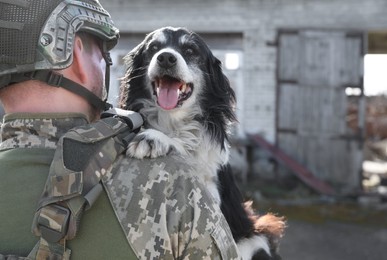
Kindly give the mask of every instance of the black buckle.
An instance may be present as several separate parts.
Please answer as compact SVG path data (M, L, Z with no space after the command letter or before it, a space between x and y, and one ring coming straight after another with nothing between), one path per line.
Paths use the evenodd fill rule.
M104 101L105 105L104 103L105 108L104 106L104 111L106 111L113 108L113 105L107 102L107 100Z
M36 77L37 71L30 71L32 72L28 72L24 73L24 77L29 79L32 80L36 79Z
M113 65L113 62L108 49L107 46L107 42L105 41L104 40L100 46L100 50L101 48L102 55L105 61L107 66L109 66Z
M113 64L113 62L109 52L105 52L101 55L103 55L103 57L105 60L107 66L112 66Z
M49 242L56 243L66 236L68 228L68 225L70 217L70 209L55 204L51 204L51 205L44 206L51 211L55 211L57 213L54 215L58 215L63 217L63 221L60 223L57 222L61 228L60 231L52 229L49 225L48 220L43 217L42 216L42 211L40 214L37 225L40 231L42 238Z
M38 70L36 71L35 71L24 73L24 77L25 77L28 79L35 80L39 80L45 82L50 85L53 86L60 86L63 76L62 74L59 74L52 71L44 70Z
M59 74L52 71L50 71L48 75L48 77L46 81L49 85L56 86L60 86L63 76L62 74Z

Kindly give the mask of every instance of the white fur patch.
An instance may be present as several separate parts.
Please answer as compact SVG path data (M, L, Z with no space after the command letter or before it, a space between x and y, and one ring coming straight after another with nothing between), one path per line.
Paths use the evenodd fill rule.
M263 250L270 256L271 256L268 241L266 237L262 236L255 235L254 237L249 238L240 240L237 244L239 250L242 257L242 259L247 260L251 259L253 255L259 251L259 250Z
M158 32L157 30L153 36L153 40L156 40L161 43L165 43L167 40L165 35L160 29Z

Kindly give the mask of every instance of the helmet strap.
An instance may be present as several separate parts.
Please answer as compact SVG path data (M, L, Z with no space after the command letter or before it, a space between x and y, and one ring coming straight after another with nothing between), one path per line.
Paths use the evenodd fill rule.
M108 100L102 100L97 96L93 93L81 85L67 78L62 75L51 70L38 70L32 72L12 74L11 79L11 83L16 83L28 80L37 80L45 82L51 86L57 87L61 87L69 91L86 99L91 105L100 110L104 111L111 108L113 106L106 101ZM105 67L109 67L108 65Z
M110 80L110 66L114 65L113 64L110 54L107 47L107 42L103 40L102 45L101 52L106 64L105 69L105 88L107 96L109 94Z

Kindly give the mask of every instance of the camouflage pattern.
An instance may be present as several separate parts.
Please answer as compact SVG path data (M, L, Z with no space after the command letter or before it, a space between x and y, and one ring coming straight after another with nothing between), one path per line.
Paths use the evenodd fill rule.
M66 220L68 217L67 211L61 210L61 208L56 207L49 205L47 206L42 208L41 213L40 211L41 218L38 220L40 220L42 225L49 227L53 230L59 232L63 232L64 226L62 225Z
M55 149L59 138L69 130L75 126L87 124L87 120L84 115L75 113L63 114L24 114L16 113L14 114L9 114L4 116L2 125L1 126L1 133L2 133L0 145L0 150L16 148L50 148Z
M16 148L46 148L55 149L57 146L58 139L73 127L87 124L88 122L85 116L77 113L57 114L48 113L36 114L26 114L17 113L4 116L1 126L1 137L0 150L4 150ZM42 237L27 257L23 257L12 255L5 256L0 254L0 259L13 260L51 259L65 260L70 259L70 253L72 252L64 247L64 240L54 244L46 242ZM62 217L49 210L45 210L44 216L57 215L56 218ZM56 219L56 224L51 223L51 225L57 228L59 227L60 219Z
M194 170L180 158L172 156L154 159L139 160L122 156L114 166L112 178L104 184L107 192L129 242L137 255L141 259L239 259L237 247L232 237L231 232L219 208L203 185L194 174Z
M46 227L63 235L58 238L50 233L50 241L54 242L61 238L72 239L76 236L81 216L85 206L88 202L87 198L90 191L99 184L100 181L109 170L119 154L123 153L126 147L116 135L121 133L124 137L131 132L127 125L118 119L110 117L98 121L94 123L74 128L69 131L60 138L50 169L46 184L41 198L38 204L38 211L36 212L32 228L35 235L48 238L40 227ZM66 149L81 150L84 144L94 149L88 151L92 152L86 155L84 162L79 163L80 157L66 154ZM66 213L66 208L71 209L71 214ZM55 203L61 202L60 206Z
M84 171L73 171L63 167L63 154L56 152L55 156L59 156L58 163L53 163L50 172L51 177L46 185L45 194L39 204L43 211L34 221L35 232L40 233L35 224L40 223L51 227L55 230L60 230L63 220L63 216L58 215L55 209L43 207L59 200L74 198L69 200L69 207L76 214L84 204L84 195L90 190L84 182L86 176L91 188L97 179L102 181L128 242L139 259L240 259L236 245L232 237L230 229L219 208L200 181L196 178L191 167L178 157L167 157L148 160L139 160L128 158L123 154L111 167L106 167L106 162L113 159L121 150L119 141L115 140L105 151L109 156L104 155L90 161ZM17 119L17 117L6 116L2 129L2 138L1 149L7 149L19 147L53 147L57 139L67 131L66 126L72 124L70 128L85 122L85 118L52 119L48 116L33 119L23 114L23 119ZM64 247L64 239L56 243L48 242L42 237L27 259L69 259L71 251ZM99 139L98 131L91 134L90 128L77 127L78 131L70 131L66 136L80 141L87 142ZM99 129L102 136L107 136L109 127L103 127ZM63 139L57 145L63 145ZM113 126L112 130L118 129Z
M23 257L14 255L4 255L0 254L0 260L35 260L33 259L40 260L70 260L71 250L65 248L64 243L64 239L61 243L53 245L52 243L48 243L48 242L41 238L27 257Z
M41 206L46 205L54 201L58 201L58 196L62 201L77 195L86 195L100 180L108 171L116 157L126 149L125 145L117 138L111 138L119 132L123 132L129 134L130 132L126 124L115 118L106 118L95 123L71 129L60 140L51 165L49 175L50 177L46 184L44 196L48 199L41 202ZM65 157L64 151L69 145L73 146L72 150L78 150L84 144L91 146L95 146L91 153L86 155L87 161L85 161L82 169L76 169L72 167L72 160L77 161L80 157ZM69 139L73 142L68 143Z
M29 255L27 259L48 260L68 260L70 259L71 251L65 247L65 241L64 239L62 240L58 243L50 243L45 240L42 237Z

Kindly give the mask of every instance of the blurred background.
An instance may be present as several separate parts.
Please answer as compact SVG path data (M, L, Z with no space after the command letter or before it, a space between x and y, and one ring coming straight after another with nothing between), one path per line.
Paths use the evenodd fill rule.
M234 127L231 159L239 184L245 195L256 203L256 208L263 213L268 210L286 216L288 220L288 228L281 247L281 252L284 260L356 259L387 259L386 247L387 239L387 38L387 0L356 1L352 0L198 0L192 1L170 0L99 0L111 14L121 33L119 44L111 53L114 63L112 70L110 101L116 105L120 80L125 72L125 65L122 59L131 49L141 42L147 33L162 26L186 27L200 34L206 41L214 53L223 63L224 72L228 76L237 95L236 112L240 123Z

